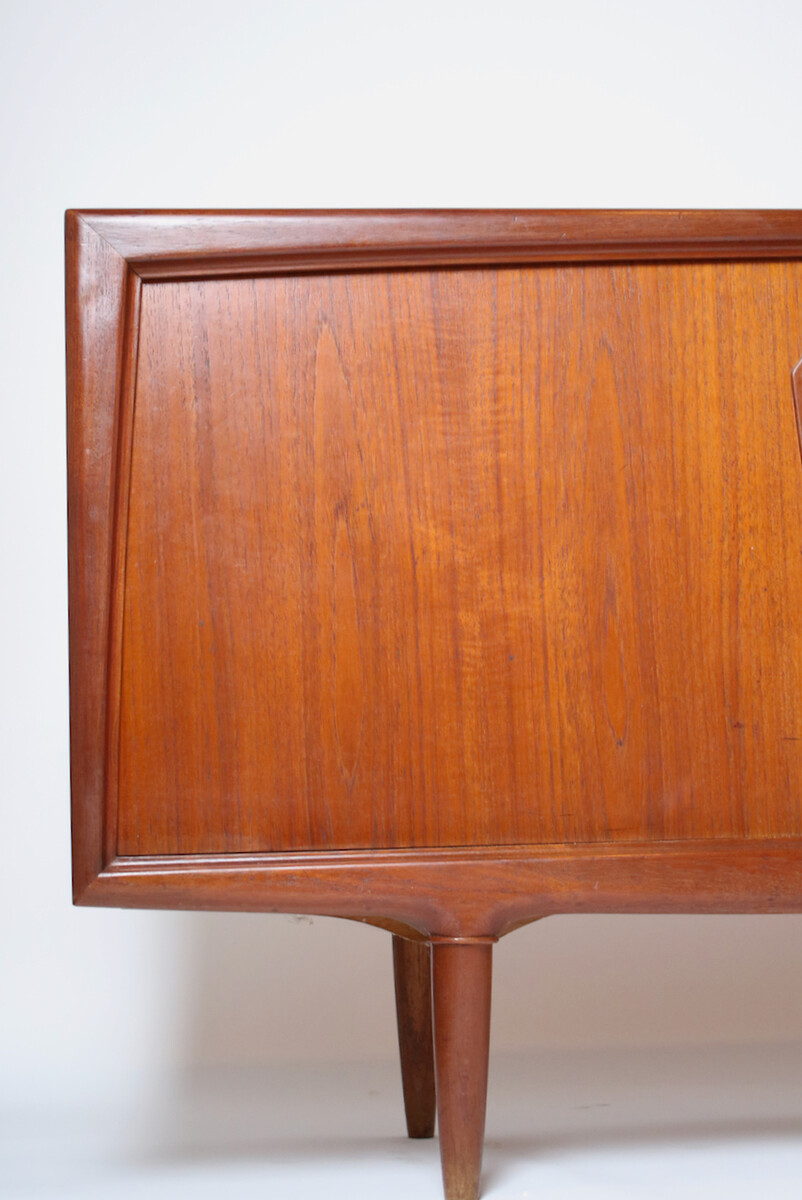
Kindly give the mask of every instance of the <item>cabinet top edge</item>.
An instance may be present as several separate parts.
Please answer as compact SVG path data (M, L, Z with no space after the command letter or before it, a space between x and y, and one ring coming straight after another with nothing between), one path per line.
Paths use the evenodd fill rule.
M754 258L802 258L802 210L537 210L496 209L338 210L131 210L69 209L65 215L67 238L101 239L144 276L184 275L226 269L235 271L337 269L426 265L461 266L513 263Z

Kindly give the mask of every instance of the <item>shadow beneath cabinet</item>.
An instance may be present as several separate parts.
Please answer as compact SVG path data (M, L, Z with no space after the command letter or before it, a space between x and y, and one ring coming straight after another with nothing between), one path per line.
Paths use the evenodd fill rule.
M522 1163L537 1164L607 1152L669 1149L783 1141L802 1143L802 1045L752 1045L593 1051L552 1051L512 1056L491 1056L484 1178L487 1192ZM139 1153L152 1160L206 1161L244 1158L272 1163L374 1160L437 1162L437 1140L412 1142L405 1138L398 1066L393 1060L368 1063L283 1064L267 1069L206 1069L187 1075L140 1145Z

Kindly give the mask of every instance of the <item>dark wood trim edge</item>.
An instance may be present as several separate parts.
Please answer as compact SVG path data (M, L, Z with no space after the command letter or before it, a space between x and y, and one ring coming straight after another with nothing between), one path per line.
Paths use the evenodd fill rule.
M266 211L190 212L85 210L79 215L143 277L158 279L279 272L603 261L660 261L704 259L802 258L802 218L798 212L781 210L713 212L709 211L490 210L462 211Z
M116 858L83 893L80 903L132 907L304 913L399 922L430 938L497 938L523 922L549 915L580 912L677 913L802 912L802 838L768 841L674 842L613 845L532 846L413 851L342 851L334 853Z
M70 715L73 875L73 893L77 902L109 861L104 846L107 725L106 695L110 620L110 583L113 575L111 533L114 521L118 397L122 378L126 290L129 274L124 258L78 214L68 212L65 221L66 286L68 524L70 664Z

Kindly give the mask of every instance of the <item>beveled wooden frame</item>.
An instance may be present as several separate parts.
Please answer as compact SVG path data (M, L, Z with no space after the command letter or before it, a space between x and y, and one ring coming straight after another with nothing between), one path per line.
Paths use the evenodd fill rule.
M143 281L362 269L567 262L802 259L801 212L207 212L127 212L69 211L66 218L71 727L74 897L76 904L313 913L371 921L414 938L492 940L520 925L548 914L572 912L789 912L802 910L802 839L697 841L401 850L123 857L116 855L115 792L125 527L140 296Z

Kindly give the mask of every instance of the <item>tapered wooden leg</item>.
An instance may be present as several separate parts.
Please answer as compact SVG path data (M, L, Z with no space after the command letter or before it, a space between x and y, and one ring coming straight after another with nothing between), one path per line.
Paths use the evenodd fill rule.
M436 1108L432 1022L431 953L428 943L415 942L393 935L393 953L396 1005L403 1091L408 1135L412 1138L430 1138L434 1133Z
M446 1200L476 1200L479 1190L484 1134L489 1046L492 946L491 942L433 943L432 951L434 1027L437 1103L441 1159Z

